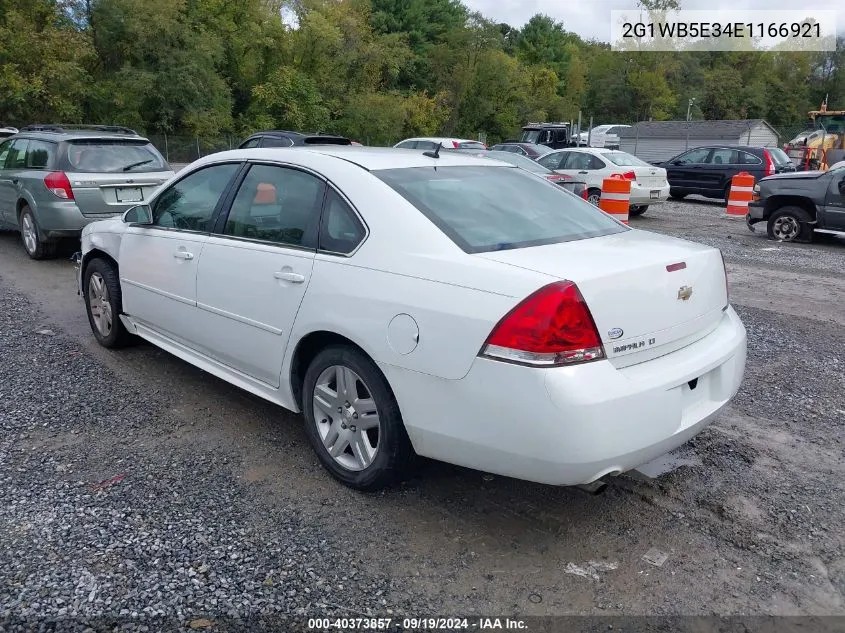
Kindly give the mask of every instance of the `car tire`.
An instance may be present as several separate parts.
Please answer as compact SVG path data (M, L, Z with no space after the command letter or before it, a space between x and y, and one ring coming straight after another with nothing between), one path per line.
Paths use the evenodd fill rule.
M104 347L112 349L124 347L133 343L136 339L126 329L119 316L122 312L122 297L118 274L114 265L103 258L95 258L86 265L83 272L82 291L90 326L98 343Z
M594 205L598 207L601 195L601 190L594 188L589 188L587 194L587 201Z
M785 242L811 242L812 235L811 217L805 209L795 206L784 206L774 211L770 216L767 223L767 232L769 239Z
M405 428L398 404L386 379L376 365L363 352L351 346L338 345L326 348L316 355L305 372L302 394L302 405L307 436L321 463L338 481L351 488L361 491L375 491L393 485L408 475L415 464L415 454ZM376 427L365 428L375 418Z
M631 205L629 208L629 216L634 217L640 216L644 214L650 205Z
M679 190L670 188L669 194L669 198L676 200L683 200L688 194L684 193Z
M27 254L31 259L40 260L48 258L54 255L56 247L55 242L42 242L40 232L34 215L28 205L23 205L19 218L19 228L24 249Z

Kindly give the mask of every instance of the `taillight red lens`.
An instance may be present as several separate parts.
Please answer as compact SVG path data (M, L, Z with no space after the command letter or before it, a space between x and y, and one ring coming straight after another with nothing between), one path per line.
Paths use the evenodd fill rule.
M456 141L452 141L454 149L455 148L460 148L460 143Z
M764 159L766 163L766 176L770 176L775 174L775 166L771 155L769 151L764 149L763 151Z
M629 180L636 180L636 175L634 171L632 171L634 170L623 173L622 176L623 178Z
M528 297L509 312L495 327L482 348L481 356L522 364L537 366L570 365L604 358L604 350L592 316L576 284L565 280L545 286Z
M581 192L581 197L585 200L589 200L588 188L587 190L586 186Z
M71 183L64 172L58 171L47 174L44 179L45 186L52 194L59 198L70 200L74 200L74 195L71 187Z

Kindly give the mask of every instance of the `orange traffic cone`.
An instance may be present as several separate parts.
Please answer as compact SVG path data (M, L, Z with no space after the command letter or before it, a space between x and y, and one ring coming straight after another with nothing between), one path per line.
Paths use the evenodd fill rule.
M732 177L726 211L726 217L733 218L743 218L747 215L749 202L752 200L753 189L755 181L754 176L746 172L740 172Z
M603 180L599 208L616 219L627 225L629 217L629 205L631 186L631 181L618 174L614 174Z

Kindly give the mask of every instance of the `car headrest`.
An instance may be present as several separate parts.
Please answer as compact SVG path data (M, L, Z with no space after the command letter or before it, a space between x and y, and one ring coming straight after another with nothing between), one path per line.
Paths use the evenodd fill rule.
M277 203L277 191L275 186L269 183L259 183L257 187L254 199L252 204L263 204L268 205Z

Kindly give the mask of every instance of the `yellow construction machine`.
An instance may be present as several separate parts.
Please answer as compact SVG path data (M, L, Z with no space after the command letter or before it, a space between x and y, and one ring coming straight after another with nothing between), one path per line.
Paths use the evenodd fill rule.
M832 165L845 159L845 110L827 111L826 100L820 110L808 112L810 124L807 129L799 134L784 146L784 150L799 170L820 170L825 171Z

